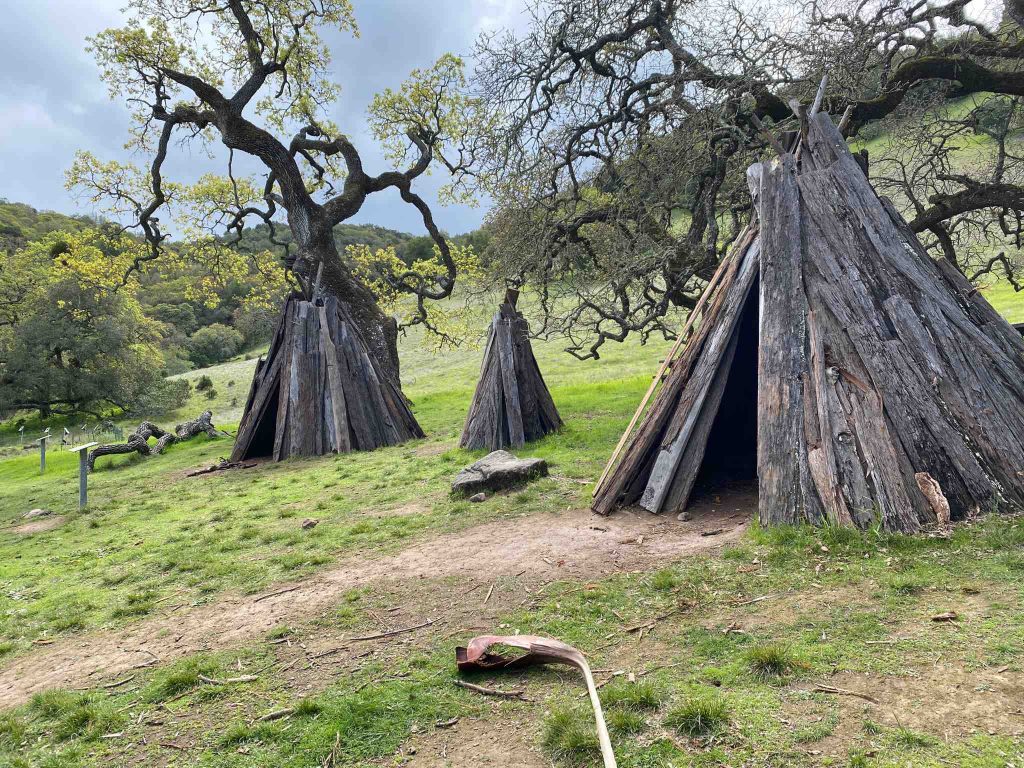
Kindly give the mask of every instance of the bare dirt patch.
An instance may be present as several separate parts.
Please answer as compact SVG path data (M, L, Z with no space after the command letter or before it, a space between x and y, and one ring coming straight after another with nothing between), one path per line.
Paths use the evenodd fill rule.
M36 534L54 530L64 524L66 518L62 515L51 515L40 518L15 526L6 529L6 532L17 535L24 536Z
M838 719L835 731L828 737L807 747L826 755L845 755L850 745L863 731L865 721L869 720L889 728L905 728L944 740L958 740L977 733L1013 736L1024 736L1024 674L1006 669L967 669L957 666L921 667L906 675L895 676L848 672L839 674L828 680L828 684L843 689L867 694L876 700L878 704L850 696L836 696L834 702ZM820 708L812 708L820 715Z
M642 512L624 511L608 518L597 517L585 509L490 522L455 534L441 535L387 557L356 556L334 569L298 583L280 585L261 595L228 597L195 609L179 608L113 632L92 633L63 640L12 660L0 672L0 708L19 705L35 692L49 688L89 685L138 667L168 662L193 653L241 646L280 625L314 618L337 606L343 595L353 588L425 580L487 585L504 579L500 596L495 597L488 610L514 601L517 583L530 584L557 579L595 579L617 572L650 568L735 541L741 534L754 506L746 496L726 505L732 511L696 509L692 521L683 523ZM431 589L440 602L436 610L462 614L445 590Z
M496 706L493 715L485 720L469 719L461 720L455 725L416 735L402 750L407 760L405 764L419 768L456 768L462 766L491 766L503 768L547 768L551 763L540 754L533 735L538 725L534 720L521 720L501 715ZM394 758L388 758L389 763L393 763Z

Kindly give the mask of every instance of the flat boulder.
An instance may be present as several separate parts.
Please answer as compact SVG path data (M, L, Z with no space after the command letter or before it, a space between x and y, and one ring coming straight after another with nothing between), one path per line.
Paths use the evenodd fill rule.
M491 492L523 484L537 477L545 476L549 473L546 461L539 458L520 459L507 451L499 450L491 453L460 471L452 484L452 494L471 495L483 492Z
M28 512L23 515L23 519L34 519L49 516L53 513L49 510L40 508L36 508Z

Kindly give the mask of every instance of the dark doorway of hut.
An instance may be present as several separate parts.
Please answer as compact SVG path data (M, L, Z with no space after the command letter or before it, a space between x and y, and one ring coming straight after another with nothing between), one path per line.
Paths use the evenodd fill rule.
M716 507L719 502L726 503L734 496L757 499L757 434L758 366L760 315L759 284L756 280L745 302L737 330L736 345L731 362L726 358L722 360L727 378L719 407L712 424L704 454L692 492L683 511Z

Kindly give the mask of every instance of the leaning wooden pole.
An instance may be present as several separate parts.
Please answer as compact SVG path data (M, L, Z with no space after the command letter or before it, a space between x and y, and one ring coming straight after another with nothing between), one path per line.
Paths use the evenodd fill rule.
M647 407L648 403L662 381L682 345L686 342L698 318L709 298L717 288L729 261L728 255L719 265L693 309L689 314L687 320L668 353L664 359L628 425L619 440L594 488L592 495L597 496L605 480L615 465L622 450ZM740 239L745 239L745 233Z

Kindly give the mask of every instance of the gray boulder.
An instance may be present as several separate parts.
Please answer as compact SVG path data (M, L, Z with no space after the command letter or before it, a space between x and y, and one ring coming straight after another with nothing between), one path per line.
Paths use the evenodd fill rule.
M23 519L33 519L48 516L53 513L49 510L36 508L23 515Z
M548 472L546 460L538 458L520 459L503 449L491 453L459 472L452 484L452 494L471 495L483 492L491 492L523 484L537 477L546 476Z

